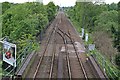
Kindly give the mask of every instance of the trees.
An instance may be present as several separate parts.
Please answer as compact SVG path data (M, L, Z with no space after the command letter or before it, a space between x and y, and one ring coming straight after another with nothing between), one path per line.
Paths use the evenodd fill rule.
M50 2L45 6L47 7L48 19L50 21L54 19L56 12L57 6L54 6L56 5L52 2Z
M118 31L117 29L118 32L116 36L117 36L117 40L119 40L117 42L119 43L117 47L119 52L120 52L120 1L118 4Z
M118 4L118 24L117 33L115 35L114 42L115 46L118 50L119 52L116 56L115 60L117 65L120 67L120 1Z
M86 29L89 33L93 33L93 34L97 31L104 31L108 33L110 33L110 35L111 35L113 39L113 43L114 45L118 50L119 53L120 51L120 26L119 28L120 20L119 16L120 14L119 10L120 6L120 2L119 2L117 7L117 4L113 3L109 5L110 4L94 4L91 2L76 2L76 5L74 6L75 7L69 8L67 12L70 18L73 22L74 24L75 22L75 26L77 23L77 26L76 26L79 32L82 27ZM119 60L118 56L117 59L118 60Z
M3 13L8 9L13 6L13 4L8 2L3 2L2 5L2 13Z
M118 10L118 5L115 3L110 4L107 5L108 7L109 12L111 10Z
M97 29L95 30L100 30L98 29L103 30L110 31L112 26L113 28L117 29L118 25L118 12L114 10L111 11L105 11L101 13L101 14L97 16L97 18L95 22L95 26ZM103 18L103 16L104 16L104 17Z
M3 24L2 31L3 35L1 36L9 36L11 42L19 43L18 45L17 43L18 49L19 50L21 49L28 44L25 42L28 40L33 40L34 42L37 33L40 33L43 28L48 24L48 17L46 7L42 4L35 2L29 2L31 3L15 4L10 8L5 8L7 6L5 5L2 6L6 9L4 11L4 12L2 16L3 18ZM11 4L9 3L8 3L6 4Z
M94 31L94 24L95 26L94 22L96 21L98 15L102 13L103 11L107 11L107 6L104 4L99 5L95 4L94 4L91 2L76 2L76 4L73 8L68 11L68 15L70 15L72 19L73 19L79 23L77 24L81 25L78 27L83 27L86 28L90 33L93 29Z
M120 67L120 54L119 52L116 56L115 60L116 64Z

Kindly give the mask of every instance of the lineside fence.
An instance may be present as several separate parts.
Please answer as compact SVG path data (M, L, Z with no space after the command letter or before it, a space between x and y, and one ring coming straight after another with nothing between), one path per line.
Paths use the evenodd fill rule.
M88 53L89 55L90 57L90 55L94 57L95 61L100 65L99 67L106 73L108 77L114 80L116 80L116 78L119 78L120 74L120 70L115 67L115 65L114 65L106 58L96 49L95 50Z
M17 56L17 60L16 58L17 66L18 67L13 67L9 72L9 70L12 66L11 65L6 68L2 70L2 76L4 77L9 76L13 77L14 76L16 71L21 67L24 62L24 61L29 53L31 53L33 49L32 44L33 46L33 42L32 41L28 41L26 46L16 54L20 54L18 55Z

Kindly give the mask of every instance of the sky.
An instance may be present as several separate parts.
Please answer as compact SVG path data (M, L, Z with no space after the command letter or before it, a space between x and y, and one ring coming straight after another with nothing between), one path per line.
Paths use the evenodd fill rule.
M39 1L43 1L43 5L44 3L45 5L51 1L52 1L56 4L54 5L65 6L74 6L76 1L77 0L0 0L0 2L6 2L4 1L15 3L22 3L26 2L30 1L28 2ZM109 4L113 2L116 3L118 3L120 0L104 0L105 3ZM85 1L83 0L78 0L81 1ZM96 0L94 0L94 1L95 1Z

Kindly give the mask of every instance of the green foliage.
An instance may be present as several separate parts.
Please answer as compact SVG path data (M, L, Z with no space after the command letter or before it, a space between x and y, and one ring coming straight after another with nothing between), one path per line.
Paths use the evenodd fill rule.
M5 13L6 10L13 6L13 4L8 2L3 2L2 5L2 13Z
M19 43L16 45L18 46L18 50L22 49L22 48L28 44L26 42L29 40L35 41L36 35L38 32L39 34L41 30L43 30L46 25L47 23L48 25L48 17L46 7L42 4L34 2L29 2L31 3L16 4L10 8L9 9L7 8L8 9L5 8L5 11L3 15L2 14L3 20L3 24L2 31L3 35L1 36L9 36L10 40L11 41L15 43ZM3 5L4 8L6 5ZM36 44L35 42L33 45ZM9 4L11 3L6 3Z
M103 30L107 30L108 31L112 28L110 27L114 27L116 29L118 26L118 12L114 10L110 11L105 11L101 13L101 14L97 16L97 20L95 21L95 25L97 29ZM103 16L104 16L104 17L103 18Z
M0 39L2 36L2 15L0 13Z
M50 3L49 5L48 3L49 11L46 6L41 3L37 2L30 2L19 4L14 4L6 2L4 2L2 7L3 9L3 14L0 14L0 36L1 34L1 25L2 27L2 37L6 37L6 35L9 39L9 42L14 43L17 45L17 67L18 69L21 65L21 59L23 58L23 54L25 59L26 57L32 50L36 50L40 49L40 47L38 41L36 39L41 32L45 29L48 22L52 20L55 15L56 8L54 4ZM2 21L2 25L1 23ZM48 15L49 14L51 15Z
M119 0L118 7L118 25L116 37L117 42L115 42L119 44L117 46L119 53L120 51L120 2Z
M86 28L90 33L93 29L94 31L94 24L95 26L94 22L96 21L98 15L104 11L107 11L107 6L103 4L100 5L94 4L91 2L76 2L76 4L72 9L71 7L68 11L68 14L72 20L73 19L75 22L76 20L79 25L79 27L83 27Z
M52 2L50 2L46 5L47 7L48 19L50 21L54 19L56 12L57 6L54 6L56 5Z
M93 33L100 30L103 31L105 31L111 33L111 34L113 38L113 42L114 46L118 49L118 52L120 52L120 26L119 28L120 22L120 17L119 19L120 13L120 2L117 4L113 3L109 5L110 4L94 4L91 2L76 2L76 5L73 7L69 7L67 11L68 16L74 24L79 32L80 32L81 27L82 28L86 29L89 33Z
M115 60L116 64L120 67L120 56L119 52L116 56Z
M110 4L106 5L108 6L108 10L118 10L118 5L115 3Z
M120 31L117 31L114 38L114 45L118 50L120 53Z

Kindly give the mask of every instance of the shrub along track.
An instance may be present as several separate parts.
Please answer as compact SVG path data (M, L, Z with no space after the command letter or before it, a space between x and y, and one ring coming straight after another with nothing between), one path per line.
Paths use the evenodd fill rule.
M63 12L59 12L56 18L47 30L44 38L41 43L41 47L40 51L38 51L35 59L29 70L27 76L26 74L26 78L35 78L33 79L40 78L87 78L85 79L92 78L96 78L94 71L93 72L86 61L85 48L84 50L83 44L81 39L67 18L64 14Z

